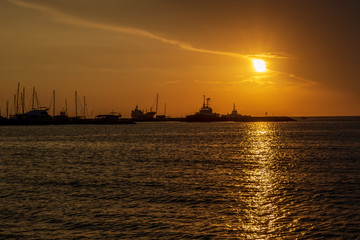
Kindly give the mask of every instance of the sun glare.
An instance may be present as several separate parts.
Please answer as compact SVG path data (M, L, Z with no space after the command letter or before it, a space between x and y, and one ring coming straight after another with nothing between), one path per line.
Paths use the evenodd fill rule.
M264 61L260 59L254 59L253 62L253 64L255 71L259 72L263 72L267 70L266 68L266 64L265 61Z

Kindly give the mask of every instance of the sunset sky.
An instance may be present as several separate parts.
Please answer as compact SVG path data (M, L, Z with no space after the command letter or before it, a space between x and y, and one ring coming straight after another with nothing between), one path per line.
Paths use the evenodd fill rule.
M230 113L234 102L240 113L260 116L267 112L271 115L301 116L338 115L360 115L360 1L334 1L322 0L300 1L186 0L38 0L29 1L15 0L2 0L0 4L0 108L4 114L6 100L12 101L18 82L26 89L26 105L29 106L32 87L36 87L40 102L44 106L49 106L52 93L56 89L57 110L64 108L64 102L67 97L70 116L74 114L74 91L77 90L80 96L86 96L89 115L117 111L127 118L136 104L142 109L154 108L155 97L159 94L160 115L166 101L168 114L175 117L193 113L201 107L203 94L211 98L211 105L216 113ZM253 66L253 59L265 60L267 71L258 73Z

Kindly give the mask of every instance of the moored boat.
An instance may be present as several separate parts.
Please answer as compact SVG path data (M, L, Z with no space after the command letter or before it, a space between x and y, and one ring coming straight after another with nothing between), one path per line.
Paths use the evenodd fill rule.
M156 113L156 112L153 111L147 112L139 109L138 105L137 104L135 108L131 113L131 118L136 121L142 121L153 120Z
M21 114L16 114L16 115L9 118L9 123L12 124L51 124L52 122L52 118L48 113L48 108L44 107L39 107L41 108L31 110L31 111Z
M210 98L206 98L205 94L203 97L203 104L199 111L192 115L187 115L185 119L185 121L192 122L204 122L221 121L220 114L216 113L215 114L210 106L209 107Z
M236 109L235 103L233 106L233 109L231 113L226 115L224 115L221 117L227 121L243 121L251 119L251 115L245 115L239 114L237 110Z

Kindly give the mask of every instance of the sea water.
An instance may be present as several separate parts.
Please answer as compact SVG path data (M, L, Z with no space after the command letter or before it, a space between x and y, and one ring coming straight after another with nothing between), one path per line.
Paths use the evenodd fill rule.
M5 239L204 239L359 239L360 233L360 118L345 119L309 118L294 122L262 123L242 123L226 122L212 123L150 122L131 125L70 125L48 126L0 126L0 238Z

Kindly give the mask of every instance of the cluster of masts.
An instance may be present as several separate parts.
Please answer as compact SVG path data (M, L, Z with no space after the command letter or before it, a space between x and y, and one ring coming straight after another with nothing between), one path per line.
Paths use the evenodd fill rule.
M26 111L43 110L47 111L52 110L53 117L56 116L56 104L55 89L53 92L51 100L49 105L45 107L40 105L38 96L34 86L32 92L31 102L26 109L25 87L20 88L20 83L18 83L17 90L13 97L13 103L11 106L9 100L6 100L6 112L5 117L8 118L20 114L25 114ZM75 90L75 118L84 118L88 115L87 108L86 99L84 95L82 102L78 94ZM68 114L67 100L65 97L65 107L60 111L60 115L64 116ZM0 118L2 115L0 107Z
M20 83L18 83L17 89L14 95L13 103L12 105L8 99L6 102L6 111L5 118L11 118L28 112L37 111L45 111L51 113L53 117L60 116L68 116L68 105L67 98L65 98L65 107L60 110L60 114L56 116L56 94L54 89L52 95L50 102L48 106L44 106L40 104L38 96L34 86L32 92L31 102L28 107L26 106L25 95L25 87L23 87L21 91ZM79 97L78 93L79 92L75 91L75 118L85 119L89 116L88 109L85 96ZM150 112L141 110L138 110L138 114L145 116L145 118L152 118L156 115L156 118L166 118L166 102L164 105L164 114L162 115L158 114L158 108L159 96L157 93L156 100L156 110L152 112L152 107L150 107ZM121 114L112 112L111 114L121 116ZM2 117L1 108L0 109L0 118Z
M18 83L17 90L15 94L12 106L10 108L9 100L6 101L6 113L5 117L10 118L25 114L27 109L29 112L44 111L48 112L48 111L52 110L52 117L63 117L68 115L68 105L66 97L65 99L65 108L61 109L60 114L56 116L56 94L54 89L49 105L46 107L40 105L38 96L34 86L32 90L31 105L30 104L26 110L25 92L26 94L25 87L23 87L21 92L20 83ZM153 119L154 117L157 119L164 119L168 118L166 115L166 102L164 105L164 115L158 114L158 108L159 96L157 93L155 104L156 108L154 112L150 106L150 111L139 110L138 105L131 113L131 119L146 120ZM75 118L80 119L86 119L88 115L86 100L85 95L81 100L76 90L75 93ZM219 116L219 114L213 113L212 109L209 105L210 99L203 95L203 104L200 110L196 115L208 115ZM233 115L237 113L234 106ZM1 117L1 109L0 107L0 119ZM117 114L117 116L121 117L121 114ZM115 112L110 114L115 115Z

